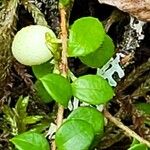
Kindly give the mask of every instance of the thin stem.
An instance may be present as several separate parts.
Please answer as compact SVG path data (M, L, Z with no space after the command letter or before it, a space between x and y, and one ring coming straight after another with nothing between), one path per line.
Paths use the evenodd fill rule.
M57 129L60 127L63 121L63 119L64 107L62 105L58 105L58 109L56 121L57 127ZM51 148L51 150L56 150L56 146L55 141L52 141Z
M61 30L61 34L62 46L61 61L59 66L60 72L62 76L67 77L68 68L67 53L67 35L68 37L67 33L66 18L66 13L65 8L60 8L60 12L61 24L60 22ZM58 129L61 124L63 120L63 116L64 110L63 106L59 105L58 104L59 109L58 107L57 123L57 127Z
M67 23L66 18L66 13L65 8L60 8L60 13L61 23L60 22L61 29L61 35L62 45L62 49L61 60L59 68L61 73L64 77L67 77L68 68L67 53L67 30L66 21ZM58 126L58 129L61 124L63 120L63 116L64 108L60 105L59 104L57 119L57 128Z
M132 137L136 139L141 143L146 144L149 148L150 146L150 142L144 139L137 134L129 128L126 126L116 118L111 115L107 110L104 110L104 114L106 118L107 118L112 122L118 127L127 133L127 136L128 134L131 138Z
M60 9L60 14L61 22L60 24L61 28L61 32L62 48L61 59L59 67L60 72L62 76L67 77L68 69L67 53L67 35L68 37L67 31L67 27L66 12L64 7L63 7L61 8ZM63 121L64 107L62 105L58 105L58 110L56 122L57 124L57 130L60 127ZM52 144L52 150L56 150L56 145L54 141Z
M58 105L58 109L56 122L57 124L57 128L59 128L63 121L64 107L62 105Z
M67 30L67 25L66 16L66 12L64 8L60 8L60 12L61 22L60 27L61 25L61 33L62 47L62 52L61 56L60 69L61 69L60 71L63 76L67 77L68 68L67 53L67 35L68 37Z

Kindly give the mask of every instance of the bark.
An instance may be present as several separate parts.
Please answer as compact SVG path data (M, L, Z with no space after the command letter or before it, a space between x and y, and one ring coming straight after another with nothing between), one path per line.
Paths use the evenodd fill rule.
M140 20L145 21L150 21L150 0L97 0L101 3L111 5L118 8L119 9L125 12L126 12Z

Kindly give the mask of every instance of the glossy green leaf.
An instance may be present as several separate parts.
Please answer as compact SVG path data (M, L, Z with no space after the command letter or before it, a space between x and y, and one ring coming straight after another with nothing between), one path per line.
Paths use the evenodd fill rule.
M110 100L114 95L113 89L112 88L108 83L106 80L101 77L97 75L87 75L80 77L73 82L72 84L72 88L73 96L77 97L80 101L82 101L87 102L87 103L96 105L99 104L104 104Z
M114 46L113 42L109 36L107 34L105 38L105 39L102 45L102 46L92 53L89 54L83 57L80 57L80 60L85 64L91 67L101 67L105 64L106 64L109 59L113 56L114 52Z
M136 144L128 149L129 150L148 150L148 147L144 144L143 144L139 143L141 144Z
M71 85L68 80L60 75L56 74L49 74L45 76L44 76L41 78L40 79L43 85L46 90L51 96L55 101L59 103L65 107L67 107L69 101L72 95L72 92Z
M103 114L96 109L91 107L79 107L73 111L68 117L68 119L78 119L83 120L89 123L93 127L95 134L100 135L102 135L104 131L104 118Z
M141 111L145 114L150 115L150 104L148 103L140 103L136 104L137 109Z
M48 142L44 136L40 134L32 132L26 132L24 133L19 135L15 137L10 140L16 147L19 150L28 150L32 149L33 150L50 150L50 148Z
M40 65L38 65L32 66L32 70L37 79L38 79L44 76L45 75L49 74L50 72L51 74L54 68L54 65L48 62L47 62L45 63L44 63Z
M58 150L87 150L91 144L93 140L94 136L94 131L91 125L85 121L77 119L72 119L68 120L64 123L61 126L57 131L56 134L55 139Z
M84 17L75 21L71 27L69 34L68 49L68 54L70 57L75 56L84 56L97 50L102 44L104 40L105 34L104 28L103 27L101 23L97 18L91 17Z
M38 82L37 80L34 86L38 96L39 96L41 101L47 103L51 102L52 101L54 100L52 98L46 90L41 82L41 81L38 80Z

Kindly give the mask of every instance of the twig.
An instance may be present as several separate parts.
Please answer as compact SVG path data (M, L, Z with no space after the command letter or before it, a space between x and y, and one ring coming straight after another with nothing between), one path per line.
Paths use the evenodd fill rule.
M60 127L63 121L64 107L62 105L58 105L57 120L56 118L57 129ZM56 146L55 141L52 141L51 148L51 150L56 150Z
M67 53L67 33L66 18L66 12L64 7L61 8L60 6L60 16L61 20L60 24L61 28L61 34L62 46L61 61L59 66L60 72L62 76L67 77L68 68ZM63 116L64 108L60 105L59 104L57 119L57 128L58 126L58 129L61 124L63 120Z
M66 13L65 8L61 7L63 8L60 8L60 12L61 24L60 23L61 27L61 33L62 47L62 53L61 57L60 70L61 68L60 72L62 73L62 75L66 77L67 76L68 68L67 53L67 26L66 21L67 23L66 18Z
M107 118L112 122L118 127L120 128L128 134L126 135L128 135L136 139L141 143L146 144L149 148L150 146L150 142L144 139L137 134L129 128L126 126L116 118L111 115L107 110L104 110L104 114L106 118Z
M62 105L58 105L57 119L56 121L57 125L57 130L59 128L63 121L63 119L64 107Z
M61 75L64 75L62 76L67 77L68 69L67 53L67 38L68 34L67 33L66 16L66 12L65 8L60 6L60 14L61 22L60 24L61 28L61 32L62 48L61 59L60 63L59 68ZM56 124L57 122L57 129L59 128L63 121L64 107L60 105L58 105L58 110ZM54 141L52 144L52 150L56 150L56 145Z
M143 83L132 93L132 97L136 97L145 96L148 91L149 93L150 87L150 75L149 75L145 77L147 77L147 78L144 83Z
M107 18L105 23L104 21L105 25L105 29L107 33L112 25L113 24L116 22L117 22L125 18L125 16L120 10L116 9L113 11L112 12L108 19Z
M134 81L138 79L143 73L149 70L150 70L150 58L149 60L138 67L137 66L136 70L134 70L128 75L124 81L125 82L120 83L118 87L117 88L119 92L121 92L131 85Z

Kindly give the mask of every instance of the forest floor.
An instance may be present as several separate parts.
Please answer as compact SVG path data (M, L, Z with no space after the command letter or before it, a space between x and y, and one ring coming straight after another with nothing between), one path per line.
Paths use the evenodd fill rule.
M126 13L122 12L116 8L106 5L102 5L96 0L75 0L70 16L69 23L72 24L76 19L87 16L92 16L97 18L102 21L108 34L113 40L115 44L116 48L116 53L121 53L126 56L121 60L121 64L125 72L125 76L121 79L114 75L114 76L118 81L115 91L116 95L107 107L110 113L117 118L119 118L125 125L133 130L143 138L150 141L150 113L142 113L137 109L136 105L140 103L149 104L147 110L150 109L150 40L150 23L145 23L142 27L142 32L137 31L130 26L131 21L131 17ZM54 102L46 104L39 101L39 99L35 93L32 86L35 81L35 78L32 71L31 67L26 67L20 64L15 63L14 68L14 74L10 74L14 77L13 85L14 83L14 88L7 92L3 98L3 104L7 105L10 109L14 107L19 96L21 95L25 96L30 95L29 105L28 106L27 113L30 115L39 115L43 114L47 120L54 120L56 115L57 107ZM133 140L127 136L122 129L118 128L115 124L109 122L105 130L105 134L103 138L99 141L97 145L97 150L127 150ZM4 114L6 113L1 110L0 115L0 149L7 150L12 149L12 145L10 144L9 140L11 136L10 125L7 121L7 118L4 122ZM89 68L81 63L78 59L69 59L69 66L73 73L77 76L88 74L95 74L97 70ZM18 8L19 14L18 30L23 27L32 24L33 22L32 16L27 13L23 7ZM53 30L58 34L59 18L54 12L44 15L49 19L53 19L53 21L49 23ZM138 24L140 22L134 18L134 24ZM145 38L139 39L141 33ZM42 7L41 6L41 10L46 8ZM65 116L68 112L66 109ZM51 16L52 13L55 16ZM30 128L30 125L27 127ZM11 99L7 98L11 97Z

